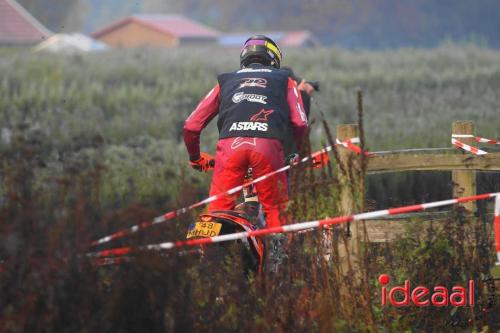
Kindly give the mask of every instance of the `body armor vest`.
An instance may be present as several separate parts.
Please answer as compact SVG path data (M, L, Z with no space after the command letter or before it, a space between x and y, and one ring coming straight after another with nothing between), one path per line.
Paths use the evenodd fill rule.
M233 72L219 75L218 80L220 88L220 101L218 125L220 138L237 137L261 137L278 139L282 141L289 125L289 109L286 97L288 81L288 72L259 64Z

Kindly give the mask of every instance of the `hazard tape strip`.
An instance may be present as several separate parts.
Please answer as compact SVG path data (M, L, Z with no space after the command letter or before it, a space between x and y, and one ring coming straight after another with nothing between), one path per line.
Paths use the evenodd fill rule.
M475 137L475 140L480 143L484 143L496 145L500 145L500 142L498 141L487 139L488 138Z
M99 239L92 242L90 246L95 246L107 243L111 241L125 237L150 227L156 224L160 224L179 216L192 210L229 195L232 195L240 191L244 188L269 178L275 175L290 169L290 164L285 166L239 186L233 188L225 192L214 195L186 207L171 211L155 218L151 221L146 221L117 232ZM329 153L332 149L331 145L301 159L295 165L306 162L322 154Z
M239 186L233 188L225 192L214 195L193 204L189 206L168 212L160 216L156 217L151 221L146 221L117 232L99 239L92 242L91 246L101 245L130 235L142 230L146 229L156 224L160 224L186 213L192 210L224 197L240 192L244 188L269 178L275 175L290 169L290 164L285 166ZM336 139L337 144L341 145L359 154L363 154L366 156L370 156L374 154L362 151L359 147L354 144L360 142L359 136L342 141ZM320 155L332 151L332 146L327 146L327 147L301 159L295 165L306 162Z
M480 143L484 143L496 145L500 145L500 141L497 141L469 134L452 134L452 138L473 138L476 142Z
M495 242L496 253L497 255L497 260L496 265L500 265L500 193L498 196L497 194L495 201L494 222Z
M499 193L487 193L478 195L420 204L407 206L357 214L307 222L298 223L284 226L223 235L210 238L205 238L190 240L186 240L141 246L136 248L126 247L110 249L86 254L87 257L94 258L101 258L111 256L118 256L127 255L137 250L141 251L154 250L166 250L179 247L191 246L230 241L256 236L262 236L272 234L295 232L312 228L318 228L330 225L334 225L352 221L380 218L386 216L426 210L427 209L467 202L472 201L483 200L496 197L498 202ZM500 220L495 216L495 226L497 244L499 246ZM500 248L497 245L497 252ZM500 213L496 211L496 216Z
M451 143L457 147L469 152L475 155L483 155L487 154L487 152L472 146L466 144L454 138L452 138L451 141Z
M369 152L364 151L359 147L354 144L356 143L360 143L360 141L359 137L354 137L341 142L337 137L336 140L336 144L344 147L358 154L363 154L366 156L370 156L374 154Z

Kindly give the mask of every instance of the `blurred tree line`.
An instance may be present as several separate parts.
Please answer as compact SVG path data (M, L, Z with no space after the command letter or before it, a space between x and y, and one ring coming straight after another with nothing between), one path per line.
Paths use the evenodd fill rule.
M38 18L43 23L54 31L84 30L90 32L107 25L112 21L134 13L181 13L195 19L227 32L231 31L299 29L307 29L312 31L327 45L333 44L345 47L384 48L407 46L430 47L437 45L444 40L469 41L494 47L500 47L500 19L500 2L496 0L412 0L408 1L388 0L279 0L270 2L265 0L246 1L240 0L146 0L139 1L125 0L73 0L55 3L48 0L20 0L19 2Z

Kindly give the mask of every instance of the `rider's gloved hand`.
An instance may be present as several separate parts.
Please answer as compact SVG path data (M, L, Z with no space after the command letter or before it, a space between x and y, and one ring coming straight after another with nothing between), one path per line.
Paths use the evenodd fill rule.
M315 86L309 82L302 80L298 86L298 89L307 93L307 95L312 96L314 91L316 91ZM318 88L319 90L319 85Z
M197 156L190 156L190 164L192 168L198 171L203 172L201 171L206 172L215 166L215 159L210 155L206 153L202 152Z
M298 164L300 160L299 156L300 155L296 153L292 153L286 157L286 162L287 164L292 166Z

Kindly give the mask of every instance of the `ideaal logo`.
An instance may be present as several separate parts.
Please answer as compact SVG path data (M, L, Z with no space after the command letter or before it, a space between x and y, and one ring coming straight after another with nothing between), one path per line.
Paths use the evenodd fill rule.
M469 279L468 288L460 286L452 286L451 294L445 286L435 286L432 291L428 288L424 286L418 286L411 290L410 280L405 280L404 286L396 286L388 290L386 286L390 281L390 276L383 274L379 276L378 280L382 287L382 305L387 305L387 299L393 306L400 307L409 306L411 302L412 304L421 307L432 305L438 307L442 307L450 305L455 307L464 306L474 306L474 281Z

